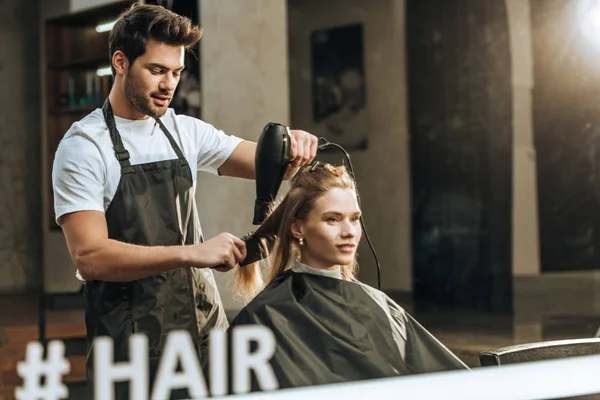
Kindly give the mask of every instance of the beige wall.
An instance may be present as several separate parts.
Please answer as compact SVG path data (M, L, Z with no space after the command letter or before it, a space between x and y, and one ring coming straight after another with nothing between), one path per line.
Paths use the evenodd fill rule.
M512 267L514 276L536 275L540 274L538 207L536 165L536 152L534 147L532 113L533 63L529 0L506 0L512 56L513 104L513 190Z
M203 119L228 133L247 139L256 141L267 122L289 124L288 85L287 13L285 0L228 0L224 1L200 0L201 23L205 33L201 41L201 65L203 89ZM240 236L253 229L252 222L255 194L255 182L200 174L198 178L197 201L205 238L211 238L224 230ZM231 309L239 308L239 304L233 302L229 288L231 274L215 273L226 308Z
M410 195L408 149L408 121L407 117L404 16L404 0L326 0L289 0L290 50L290 83L292 122L294 127L311 131L318 135L319 130L312 123L310 68L310 33L314 30L359 22L363 23L366 83L367 110L368 150L351 153L352 162L358 182L367 230L380 260L382 275L382 289L411 291L410 218L409 205ZM359 250L361 268L360 280L372 285L376 285L376 272L374 259L365 241Z

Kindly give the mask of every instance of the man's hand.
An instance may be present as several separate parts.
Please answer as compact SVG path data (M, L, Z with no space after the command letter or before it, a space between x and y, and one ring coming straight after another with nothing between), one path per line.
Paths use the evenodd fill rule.
M197 268L214 268L222 272L232 269L246 258L246 246L244 241L234 235L227 233L222 233L217 236L201 244L190 246L183 246L187 253L186 257L189 261L190 265Z
M290 130L291 143L290 150L290 165L283 179L290 179L295 175L299 168L312 162L316 156L318 144L318 138L315 136L307 132L299 130Z
M301 166L311 163L316 156L318 145L318 138L312 134L299 130L290 130L290 159L291 163L284 176L285 181L292 178ZM250 141L242 141L236 148L225 163L218 169L219 175L250 179L255 179L255 157L257 144Z

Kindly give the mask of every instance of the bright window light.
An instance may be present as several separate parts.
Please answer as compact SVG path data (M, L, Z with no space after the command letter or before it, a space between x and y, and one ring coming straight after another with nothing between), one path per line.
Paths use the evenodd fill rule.
M102 67L104 68L99 68L96 73L97 73L98 76L103 76L112 75L112 71L111 67Z
M583 14L581 20L581 30L586 40L600 49L600 0L594 0L590 1L588 0L585 4L585 10L582 10Z
M115 21L107 22L109 23L100 24L97 26L96 27L96 31L99 33L110 31L113 27L116 22L116 19Z

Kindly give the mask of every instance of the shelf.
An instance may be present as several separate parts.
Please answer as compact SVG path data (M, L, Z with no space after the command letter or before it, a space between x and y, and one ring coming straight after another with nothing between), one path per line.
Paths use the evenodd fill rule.
M76 70L95 69L108 66L110 65L110 61L107 54L100 58L99 57L86 59L82 59L61 63L53 63L48 65L48 68L55 70Z
M45 127L44 149L46 153L47 163L45 170L47 185L44 190L48 193L45 216L45 223L47 231L60 231L60 227L54 221L54 204L52 182L52 170L55 153L61 140L74 122L100 107L110 92L113 81L112 75L99 76L95 73L97 69L110 66L109 43L110 32L96 32L96 24L116 20L121 13L138 1L134 0L113 0L109 3L80 12L45 21L45 33L43 43L46 61L43 66L46 72L45 83L46 108L42 113L46 123Z
M55 115L70 114L89 113L93 111L97 108L99 108L103 105L98 105L75 106L71 107L64 107L49 109L48 112Z
M120 1L115 1L111 3L88 9L84 11L75 14L71 14L51 19L47 21L50 24L63 26L76 27L93 25L115 19L124 11L132 5L132 4L137 2L133 0L122 0Z

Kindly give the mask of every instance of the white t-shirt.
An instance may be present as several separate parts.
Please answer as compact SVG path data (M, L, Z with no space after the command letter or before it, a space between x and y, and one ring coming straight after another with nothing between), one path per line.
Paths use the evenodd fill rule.
M56 220L67 213L86 210L106 211L116 192L120 179L121 167L115 155L113 145L101 109L97 109L84 118L74 123L60 142L55 155L52 174ZM198 170L218 175L218 169L226 161L242 139L225 133L198 119L182 115L176 115L173 109L169 109L161 119L181 149L190 166L195 189ZM142 120L128 120L115 116L115 122L125 148L129 152L131 165L177 158L175 153L166 136L153 118Z

